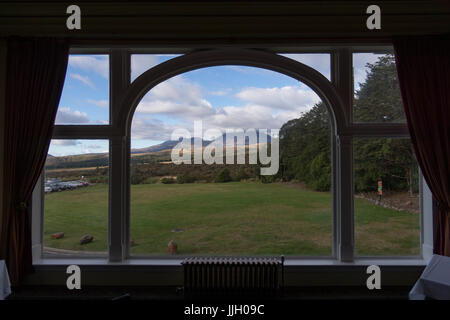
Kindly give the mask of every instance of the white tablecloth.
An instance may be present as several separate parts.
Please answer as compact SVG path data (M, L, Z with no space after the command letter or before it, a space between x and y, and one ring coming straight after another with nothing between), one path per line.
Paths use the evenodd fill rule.
M450 257L448 257L437 255L433 255L432 258L424 270L421 276L412 289L409 294L409 298L412 300L423 300L427 297L440 300L450 300Z
M5 298L11 294L10 282L8 273L6 265L4 260L0 260L0 300L4 300Z

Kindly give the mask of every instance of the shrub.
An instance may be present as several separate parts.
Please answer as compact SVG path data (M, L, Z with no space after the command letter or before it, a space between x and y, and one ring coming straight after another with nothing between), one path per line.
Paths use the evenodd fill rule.
M92 184L97 183L108 183L108 177L106 176L93 176L95 177L91 177L87 178L88 182Z
M142 184L145 178L144 177L142 174L135 172L135 173L131 175L130 180L132 185L141 184Z
M245 180L249 178L249 176L246 172L244 168L241 167L238 172L235 179L237 181Z
M230 172L227 168L223 168L217 175L215 181L217 183L222 183L232 181L231 174L230 176Z
M271 183L276 181L276 176L274 175L260 175L260 181L263 183Z
M142 184L154 184L158 182L159 182L159 178L157 177L149 177L145 178L142 182Z
M193 183L197 180L196 177L192 176L187 172L182 175L177 177L177 182L180 184L189 183Z
M175 179L171 178L162 178L161 181L161 183L166 184L173 184L177 181Z

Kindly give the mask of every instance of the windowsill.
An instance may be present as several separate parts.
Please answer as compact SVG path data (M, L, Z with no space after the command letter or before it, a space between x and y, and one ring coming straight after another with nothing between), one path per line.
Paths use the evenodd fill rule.
M50 258L41 260L34 264L36 273L27 280L29 285L49 285L60 286L65 284L66 267L74 264L79 265L83 273L84 285L89 286L115 285L120 286L183 286L183 269L181 265L182 259L176 258L129 259L121 262L111 262L104 258ZM352 262L343 263L335 259L285 259L285 287L318 286L359 286L366 283L367 276L366 269L369 265L379 265L383 273L383 285L388 286L412 286L417 280L426 265L426 261L420 258L374 259L358 259Z
M127 266L172 267L181 266L182 259L129 259L119 262L112 262L107 259L97 258L72 258L68 259L62 258L46 258L35 262L34 266L38 267L53 266L66 266L74 264L85 266ZM356 259L352 262L343 262L333 259L292 259L286 258L284 265L287 267L330 266L334 266L338 267L343 266L367 266L371 265L386 266L426 266L427 262L423 259L419 258L366 258Z

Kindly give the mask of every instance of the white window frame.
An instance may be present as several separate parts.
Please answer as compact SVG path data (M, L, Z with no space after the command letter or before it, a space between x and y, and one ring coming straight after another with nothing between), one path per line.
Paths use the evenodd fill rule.
M408 125L400 123L353 123L353 77L352 56L353 52L362 52L381 53L392 52L392 47L386 44L378 45L341 45L333 47L321 45L304 47L268 49L271 53L329 53L331 61L331 85L337 93L343 110L343 125L338 136L332 133L332 146L333 214L333 257L322 258L302 257L286 257L286 266L294 268L304 266L326 266L339 267L351 265L358 266L373 264L392 266L423 266L432 254L432 207L431 194L425 183L420 183L421 247L422 254L417 257L380 256L359 258L354 256L354 227L353 144L353 137L390 137L409 138ZM71 48L71 54L108 54L110 65L110 123L106 125L55 125L53 139L108 139L110 144L109 157L109 174L108 257L67 256L54 258L44 257L42 253L43 235L43 215L44 197L42 176L33 194L32 222L33 238L33 259L35 266L64 265L75 263L89 265L134 265L179 267L180 258L163 257L153 258L148 257L144 258L130 257L129 250L130 200L130 178L129 161L130 137L123 133L123 127L118 126L118 119L124 119L120 106L130 97L124 96L130 86L130 59L132 53L186 53L190 51L181 49L124 48L80 46ZM142 96L147 92L138 92Z

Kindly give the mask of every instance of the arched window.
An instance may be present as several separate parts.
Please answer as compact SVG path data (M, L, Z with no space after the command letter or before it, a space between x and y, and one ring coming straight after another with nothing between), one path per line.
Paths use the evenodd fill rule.
M123 261L141 255L157 255L167 257L169 240L177 242L178 255L226 254L233 255L283 254L294 257L322 256L341 261L353 261L363 256L416 257L422 253L420 211L422 183L410 149L408 129L403 121L396 88L395 66L389 52L359 53L348 48L335 48L316 56L323 64L316 66L310 49L307 57L295 52L274 53L270 51L239 49L202 50L168 56L144 55L145 50L109 49L102 53L110 58L109 99L86 97L86 103L109 110L110 118L106 123L56 124L51 152L62 156L61 148L81 148L99 146L104 149L91 159L80 157L84 168L69 168L74 158L54 159L48 162L47 173L64 182L79 180L78 176L89 177L91 186L85 189L77 188L63 201L50 191L45 195L43 220L35 222L45 230L35 241L38 254L45 253L44 246L68 251L63 254L95 256L106 251L109 261ZM222 135L227 129L254 129L266 142L244 138L244 143L235 147L237 161L240 150L248 160L253 152L251 146L272 148L276 141L279 146L278 170L272 175L261 175L262 162L237 165L176 164L186 153L172 153L180 137L194 143L191 161L195 162L195 150L208 151L211 157L228 146L226 142L212 151L211 142L224 140ZM75 214L65 215L65 207L85 206L83 223L71 223ZM84 245L79 241L98 223L104 230ZM80 73L74 80L97 88L79 64ZM91 197L90 187L103 190L101 210L95 208L101 204ZM194 133L194 120L202 120L204 127L200 135ZM276 129L281 131L261 136L261 129ZM175 128L185 129L184 134L172 135ZM65 232L65 242L56 237L57 232ZM202 135L207 129L219 129L214 134ZM66 179L58 176L57 169L64 169ZM86 118L80 109L77 118ZM70 169L78 177L68 175ZM89 176L82 172L90 169ZM324 68L323 61L330 61Z
M173 77L153 87L142 99L135 110L131 130L130 255L170 255L169 243L177 245L177 255L248 255L333 256L332 235L333 218L331 184L331 123L327 108L314 91L297 80L279 73L260 68L234 65L201 68Z

